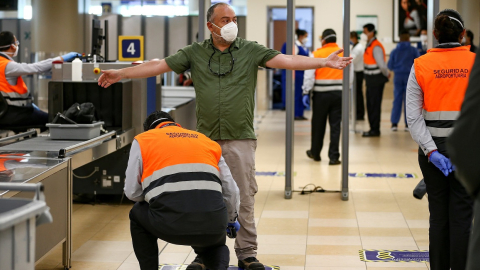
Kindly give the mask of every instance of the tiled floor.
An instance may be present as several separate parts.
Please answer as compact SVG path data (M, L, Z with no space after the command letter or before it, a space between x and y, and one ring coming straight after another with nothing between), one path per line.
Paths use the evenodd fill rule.
M358 253L359 249L392 249L419 250L428 249L428 212L426 198L419 200L413 199L412 190L420 179L390 178L349 178L350 194L349 201L342 201L339 193L317 193L302 195L296 191L292 200L284 200L284 178L279 176L257 176L259 191L256 197L255 216L258 226L258 257L263 263L281 266L281 270L351 270L393 268L428 269L428 263L367 263L360 261ZM75 204L73 216L73 269L139 269L130 241L128 213L132 205L87 205ZM408 133L403 131L403 123L398 132L390 132L391 84L386 90L383 108L381 138L362 138L360 134L350 133L350 158L349 171L359 173L412 173L421 176L417 161L417 147ZM321 163L306 158L305 152L310 144L310 121L295 122L294 179L294 189L299 190L310 182L327 190L340 190L341 166L328 166L327 148L323 150ZM257 118L258 147L256 157L256 168L258 172L284 172L285 114L280 111L267 111ZM188 263L195 257L190 247L174 246L160 241L160 263ZM57 249L37 265L36 269L60 269L61 251ZM233 241L227 240L231 253L231 264L236 264L233 248ZM361 121L358 125L359 130L367 130L368 124ZM328 145L328 135L324 144Z

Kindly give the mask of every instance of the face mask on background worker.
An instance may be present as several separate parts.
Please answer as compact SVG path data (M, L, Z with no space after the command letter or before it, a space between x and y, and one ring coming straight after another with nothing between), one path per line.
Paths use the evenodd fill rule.
M308 41L308 37L306 37L301 41L304 46L306 46Z
M428 39L428 36L426 35L420 35L420 39L422 43L426 43Z
M233 42L236 38L238 33L238 29L237 24L232 21L231 22L222 27L220 27L216 25L212 22L212 24L221 30L221 32L220 30L221 35L219 35L214 32L211 32L218 36L222 37L225 41L229 42Z
M6 45L1 47L2 48L8 47L12 45L16 47L14 48L16 48L14 53L10 52L3 52L3 53L12 55L10 56L12 57L16 57L18 53L19 44L18 40L15 44Z

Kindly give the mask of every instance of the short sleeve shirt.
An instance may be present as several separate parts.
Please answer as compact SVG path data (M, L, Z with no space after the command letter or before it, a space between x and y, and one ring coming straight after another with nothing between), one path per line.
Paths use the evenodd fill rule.
M213 140L225 140L256 139L253 126L255 99L255 90L257 79L258 67L266 67L266 63L280 53L255 42L237 38L230 47L222 52L215 47L210 38L200 43L194 43L181 49L175 54L165 58L167 65L178 74L190 69L196 94L196 104L197 130Z

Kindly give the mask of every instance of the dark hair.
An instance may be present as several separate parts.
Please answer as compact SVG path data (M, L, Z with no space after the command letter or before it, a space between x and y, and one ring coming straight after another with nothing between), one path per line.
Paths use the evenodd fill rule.
M409 31L405 29L401 31L400 34L400 39L401 43L403 41L409 41L410 35Z
M302 36L308 33L306 32L308 31L301 29L296 29L295 33L297 36L298 37Z
M222 5L223 7L223 5L230 6L229 4L221 2L217 3L211 6L210 7L207 11L207 16L206 14L207 18L206 17L208 23L210 21L212 16L214 13L215 8Z
M374 32L374 37L376 34L375 26L373 24L369 23L367 24L366 24L362 27L365 28L369 31L367 32Z
M144 129L144 131L149 131L147 130L153 129L161 123L166 122L174 122L173 118L167 113L162 111L155 111L148 116L143 125Z
M337 35L336 34L336 32L332 29L325 29L322 34L322 40L326 37L330 35ZM333 36L323 40L327 43L335 43L337 39L336 36Z
M438 14L435 19L434 28L435 35L439 43L458 42L460 34L464 31L464 22L459 13L452 9L445 9ZM458 21L448 18L450 17L457 19ZM460 20L461 24L458 22Z
M414 10L415 8L416 10L416 6L417 6L415 2L413 1L415 0L408 0L409 5L408 10L408 12L410 12ZM401 0L400 1L401 3Z
M9 49L11 47L6 47L7 45L14 44L15 42L15 38L13 33L8 31L3 31L1 32L0 33L0 51L5 51Z
M471 43L473 43L474 37L474 35L472 31L471 30L467 30L466 32L466 36L470 38L471 39Z
M356 31L351 31L350 34L350 38L354 38L359 39L358 34Z

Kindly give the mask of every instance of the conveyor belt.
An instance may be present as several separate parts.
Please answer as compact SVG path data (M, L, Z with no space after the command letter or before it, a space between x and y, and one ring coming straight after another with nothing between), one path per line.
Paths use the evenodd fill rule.
M84 142L79 140L73 141L53 140L48 137L37 137L30 139L24 140L4 146L0 147L0 151L37 151L56 152L60 151L60 150L79 143Z

